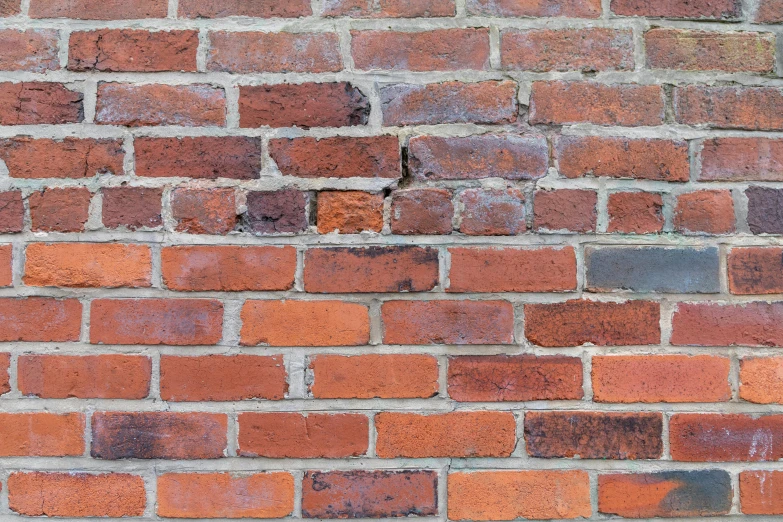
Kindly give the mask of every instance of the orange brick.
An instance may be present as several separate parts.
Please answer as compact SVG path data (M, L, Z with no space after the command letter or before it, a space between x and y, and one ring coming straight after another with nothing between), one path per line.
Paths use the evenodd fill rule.
M783 357L745 357L740 362L740 398L750 402L762 404L776 404L783 403Z
M324 234L330 233L336 230L344 234L358 233L363 231L380 232L383 226L383 195L357 191L325 191L318 194L318 209L317 214L318 232Z
M40 457L79 456L84 453L84 442L85 418L83 414L77 413L58 414L45 412L35 413L0 413L0 431L3 435L0 445L0 456L36 456Z
M0 341L57 342L78 341L81 328L82 305L77 299L58 299L41 297L17 298L0 298Z
M748 515L783 515L783 471L742 471L739 476L741 512Z
M12 245L0 245L0 286L12 286L13 284L12 270L13 254L13 249Z

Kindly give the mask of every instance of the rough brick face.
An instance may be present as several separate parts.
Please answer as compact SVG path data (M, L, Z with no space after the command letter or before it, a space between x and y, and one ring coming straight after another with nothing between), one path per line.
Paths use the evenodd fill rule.
M460 202L462 206L461 215L460 231L465 234L479 236L504 235L514 235L522 233L526 230L524 194L519 189L491 190L468 189L460 195Z
M452 230L452 221L454 210L451 193L443 189L411 189L395 193L392 199L391 210L391 231L396 234L449 234Z
M26 125L79 123L84 119L83 94L69 89L59 83L32 82L18 83L2 82L0 86L0 125Z
M740 397L744 400L755 403L766 404L783 403L783 357L749 357L740 360Z
M55 30L24 30L2 29L0 33L0 48L4 52L0 60L0 69L10 71L20 71L43 72L59 68L57 34Z
M313 138L275 139L269 141L269 152L281 173L285 175L308 178L322 177L329 178L348 178L352 177L373 178L400 178L400 150L398 138L390 135L364 138L337 137L317 139Z
M716 138L704 141L701 153L701 171L698 178L703 181L778 181L783 180L783 140L760 138Z
M88 139L66 138L62 140L18 138L16 139L0 140L0 157L5 163L11 177L28 179L35 178L90 178L97 175L111 174L122 175L124 153L121 140L108 139Z
M49 456L53 457L72 456L78 456L84 454L84 444L85 415L76 413L59 414L42 412L32 413L0 413L0 428L4 435L0 448L0 456Z
M771 87L733 87L711 86L683 86L674 89L675 117L677 122L692 125L703 125L726 129L765 130L783 130L783 118L780 113L780 109L783 105L783 94L779 89Z
M740 498L742 509L742 513L750 515L778 515L783 514L783 495L783 473L779 471L742 471L740 475Z
M317 200L317 220L319 233L326 234L336 231L345 234L353 234L365 231L380 232L383 226L383 211L384 199L382 195L358 191L326 191L319 194Z
M111 71L134 72L187 71L193 73L196 69L196 55L198 44L198 33L194 31L167 31L153 32L142 30L107 30L76 32L70 34L68 70L77 71Z
M640 234L658 233L662 231L664 225L663 208L663 200L660 194L641 192L618 192L609 194L607 204L607 209L609 221L607 231L610 232Z
M235 32L212 32L210 36L210 49L207 64L208 70L241 73L265 72L282 73L294 72L305 73L334 72L342 70L342 62L340 58L338 36L333 33L305 33L299 34L283 33Z
M125 227L129 230L136 230L144 228L154 229L162 226L162 189L139 187L108 187L102 190L102 220L104 227L111 228Z
M136 175L144 177L185 177L203 179L229 178L234 179L250 179L258 177L261 166L261 143L258 139L237 137L206 137L192 138L186 137L181 139L173 138L140 138L133 141L136 154Z
M645 32L645 43L648 67L661 69L742 71L766 73L774 69L774 56L775 36L771 33L716 33L710 32L659 28Z
M625 16L643 16L657 18L688 19L701 20L737 20L741 15L741 2L737 0L699 0L691 2L682 2L678 0L663 0L653 3L642 0L612 0L611 9L613 13Z
M561 189L550 191L544 190L535 192L533 227L539 231L556 231L589 232L595 229L597 221L597 192L586 190Z
M749 415L735 414L697 414L683 413L674 415L670 421L670 451L673 459L680 461L703 462L764 461L777 461L783 457L783 438L781 428L783 424L783 415L768 415L755 418Z

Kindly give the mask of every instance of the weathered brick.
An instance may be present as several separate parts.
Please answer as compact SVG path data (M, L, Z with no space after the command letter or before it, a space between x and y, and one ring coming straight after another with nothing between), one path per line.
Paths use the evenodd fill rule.
M389 354L377 355L373 354L349 356L323 354L311 357L309 369L314 377L309 389L314 398L327 399L414 398L428 398L438 394L438 360L433 356L412 354L398 355Z
M0 444L0 456L6 457L14 456L60 457L65 456L81 456L84 452L85 415L78 413L72 413L60 414L45 412L36 412L32 413L0 413L0 432L4 433Z
M224 456L227 443L227 417L223 414L164 412L96 412L92 417L92 436L91 457L110 460L131 458L138 459L209 459L220 458Z
M749 515L783 515L783 471L742 471L739 475L740 503L742 513Z
M700 0L685 2L678 0L659 0L655 2L649 2L645 0L612 0L611 9L613 13L626 16L638 16L679 19L710 20L719 20L732 21L739 20L742 15L742 6L740 0Z
M732 72L741 72L768 73L774 71L775 61L775 37L774 33L734 32L728 33L705 31L657 28L646 31L644 38L648 67L655 69L699 70L716 70Z
M148 72L177 71L196 72L196 56L198 45L198 31L192 30L157 31L125 29L102 29L94 31L75 31L70 34L68 54L68 69L74 71L93 71Z
M9 342L17 341L36 342L66 342L79 340L81 326L82 304L76 299L59 299L43 297L28 297L24 298L0 298L0 341Z
M170 125L176 125L189 127L212 126L224 126L226 119L226 99L224 90L207 84L170 85L150 84L128 84L107 82L98 84L97 103L95 122L99 124L128 126L132 127Z
M674 216L674 227L677 232L696 234L726 234L735 231L735 219L733 198L729 190L704 190L678 195Z
M13 245L8 244L4 245L0 245L0 287L7 287L13 285Z
M17 15L21 12L21 0L0 0L0 17L9 17Z
M525 321L525 334L528 340L536 345L548 347L569 346L578 346L588 343L601 346L642 345L658 344L660 340L660 311L658 302L644 301L604 302L576 299L561 303L543 304L528 304L524 305Z
M585 249L586 290L596 292L608 292L620 290L630 290L634 292L679 293L720 293L720 262L718 249L714 247L704 248L628 247L589 247Z
M269 143L269 153L283 175L310 178L316 177L339 178L361 177L366 178L401 178L401 162L399 140L396 136L383 136L370 137L335 137L318 139L310 137L271 139Z
M232 32L218 31L209 33L210 47L207 59L207 69L211 71L220 71L236 73L257 73L261 72L278 73L313 73L336 72L342 70L342 61L337 33L306 33Z
M144 228L151 229L159 228L162 224L162 188L130 187L106 187L101 190L102 198L102 220L104 227L113 228L125 227L129 230L133 231Z
M305 473L302 489L302 516L306 518L331 519L346 518L382 518L416 516L434 516L438 514L438 475L436 471L422 470L391 470L373 471L351 470L326 472L310 471Z
M457 123L496 124L516 122L517 114L517 83L510 81L489 81L470 83L451 81L440 83L422 85L406 84L389 85L380 90L384 126L390 126Z
M146 503L146 492L142 477L123 473L89 474L85 473L23 472L14 472L8 477L9 509L26 516L69 517L138 517L144 514Z
M637 192L616 192L608 194L607 209L609 220L607 231L622 233L643 234L658 233L662 231L664 223L662 197L659 193Z
M611 85L585 81L533 82L530 100L529 120L531 124L552 124L557 125L583 123L590 123L598 125L644 126L662 125L664 115L664 101L662 89L656 85L616 84Z
M731 399L731 389L729 385L730 362L727 358L711 356L661 355L640 355L638 356L593 356L592 361L592 384L595 401L629 403L639 402L650 403L675 402L723 402Z
M276 191L252 191L247 194L247 210L244 221L251 232L262 234L287 233L295 233L305 231L308 225L306 210L309 201L306 193L293 189L284 189Z
M752 233L757 234L783 234L783 190L773 188L758 186L752 186L745 190L748 202L748 206L747 223Z
M380 232L383 227L383 216L384 196L380 194L373 194L361 191L325 191L319 193L317 199L317 225L319 233L326 234L336 231L345 234L353 234L365 231L374 232Z
M346 82L337 83L313 83L248 86L239 86L239 97L240 127L287 127L298 126L306 129L312 127L337 127L363 125L367 123L370 110L369 98L356 87Z
M166 473L157 478L157 515L164 517L187 518L282 518L292 514L294 503L294 480L290 473L283 472L271 472L248 474L220 473Z
M209 299L97 299L91 302L90 317L90 342L95 344L190 345L214 345L221 339L223 315L223 307L220 301Z
M234 230L238 223L235 188L219 188L203 189L175 188L171 194L171 206L172 216L176 222L176 231L194 234L206 234L225 235Z
M459 231L467 235L487 236L494 235L517 235L525 232L527 228L525 217L525 197L523 192L515 187L506 189L467 189L460 194L461 207Z
M468 13L475 15L510 17L551 17L598 18L601 14L601 4L600 0L500 0L467 0L467 7Z
M549 400L577 400L583 398L582 379L582 364L580 359L575 357L522 355L516 356L498 355L494 356L461 356L449 358L448 371L448 394L455 401L474 402L524 401Z
M737 414L707 414L677 413L671 417L669 426L670 438L670 451L672 459L676 461L713 462L756 461L777 461L783 458L783 415L767 415L754 418L749 415Z
M24 224L25 210L20 191L6 191L0 193L0 233L12 233L21 232L24 228Z
M425 189L394 190L391 205L391 231L395 234L411 235L416 234L450 234L452 230L452 221L454 210L451 191L441 189Z
M783 130L783 91L775 87L719 86L688 85L674 88L674 101L676 122L691 125L704 125L716 128L758 130Z
M135 172L137 176L148 177L186 177L202 179L228 178L233 179L257 179L262 166L261 143L260 139L234 136L220 137L146 138L142 137L134 139L135 161Z
M722 303L679 303L673 317L671 343L675 345L716 346L742 345L749 346L783 346L783 302L751 302L734 304Z
M249 412L239 414L239 444L238 455L243 456L255 456L271 458L340 458L360 456L367 452L369 441L369 418L362 414L325 414L309 412L305 415L301 413L261 413Z
M62 18L104 20L118 20L152 18L166 18L168 5L166 0L31 0L29 14L30 18Z
M468 29L440 29L418 32L370 31L351 31L351 48L352 57L356 68L366 70L450 71L463 70L485 70L489 68L490 45L489 40L489 28L470 28Z
M492 411L460 411L446 413L425 415L414 413L381 412L375 416L375 425L377 433L376 454L381 458L472 457L508 457L514 449L516 442L516 420L512 412Z
M10 376L9 371L11 363L11 353L0 353L0 395L7 393L11 390L10 381Z
M241 332L241 344L250 346L262 344L272 346L345 346L366 345L369 340L369 311L366 305L337 301L249 300L244 303L241 314L242 325Z
M765 23L774 24L783 22L783 3L779 0L761 0L756 11L754 21L758 23Z
M549 155L546 137L505 134L456 137L418 136L410 139L408 149L408 166L413 176L422 181L431 180L476 179L498 177L513 180L528 180L541 178L547 174Z
M572 291L576 289L576 256L573 248L544 248L534 249L453 247L448 250L451 260L448 291L453 292L555 292Z
M603 474L598 477L598 504L599 512L629 518L676 517L705 517L729 514L733 497L730 474L723 470L696 470L694 471L670 471L647 473Z
M25 251L25 270L23 281L27 286L89 287L151 287L152 267L151 251L147 245L108 243L36 243L28 245Z
M530 456L541 458L571 458L578 456L582 459L659 459L663 453L662 432L662 413L644 412L636 412L630 413L610 412L529 411L525 413L524 430L527 451Z
M296 268L296 252L293 247L253 246L183 246L163 247L161 254L161 270L164 283L168 289L184 291L258 291L287 290L293 287Z
M778 404L783 403L783 357L745 357L740 360L740 398L746 401L759 404Z
M730 292L734 294L772 294L783 293L783 249L774 247L735 247L729 251L727 258L729 285Z
M407 18L430 17L442 17L453 16L457 13L454 0L386 0L377 3L371 0L325 0L323 8L323 15L329 17L347 16L355 18Z
M381 314L384 331L383 342L388 344L417 345L440 344L470 345L475 344L509 344L513 342L514 310L509 301L466 301L448 300L426 301L410 301L396 300L384 302L381 306Z
M555 142L555 156L557 160L560 174L569 178L589 176L618 178L644 179L676 182L689 180L688 142L680 140L650 139L631 139L619 137L579 136L558 136Z
M448 474L448 514L450 520L495 520L534 519L566 519L590 517L592 513L589 478L585 471L577 470L560 471L556 470L546 470L524 471L497 471L457 472Z
M109 139L83 139L67 137L61 140L45 139L19 138L0 140L0 159L5 162L10 178L88 178L98 175L111 174L122 175L124 154L121 140Z
M350 247L309 249L305 254L304 271L304 287L306 292L327 293L388 292L419 292L432 290L438 283L439 264L438 253L436 249L413 246L375 246L363 248Z
M80 123L84 120L83 94L69 89L58 83L36 82L24 82L20 83L2 82L0 86L0 125L26 125Z
M563 29L559 30L547 29L524 30L508 29L501 31L500 53L501 65L506 70L521 70L538 72L579 70L586 72L618 70L632 70L634 66L634 48L632 31L626 30L618 30L602 28L587 28L583 29Z
M779 181L783 180L783 140L764 138L743 138L724 137L710 139L703 142L701 153L701 170L698 174L698 179L702 181Z
M148 357L131 355L113 354L74 356L66 355L21 355L18 360L18 388L23 395L45 398L67 398L72 397L86 399L91 398L114 399L142 399L148 396L151 377L151 361Z
M189 357L162 355L160 361L160 392L162 400L175 402L186 401L236 401L252 399L283 399L287 391L286 372L282 356L229 355L210 355Z
M32 192L28 201L30 211L32 230L48 232L82 232L88 219L90 202L93 194L86 187L73 187L71 188L47 188L41 191Z
M178 15L183 18L197 19L202 18L219 18L235 16L240 16L260 18L295 18L312 15L311 3L307 0L290 0L282 3L276 0L182 0L179 4Z
M534 213L533 226L536 231L590 232L595 230L597 221L597 194L594 190L571 189L560 189L556 190L536 190L534 198Z
M2 53L0 57L0 70L7 71L27 71L41 73L59 68L58 47L58 35L55 30L47 29L28 29L24 31L13 29L2 29L0 33L0 49Z

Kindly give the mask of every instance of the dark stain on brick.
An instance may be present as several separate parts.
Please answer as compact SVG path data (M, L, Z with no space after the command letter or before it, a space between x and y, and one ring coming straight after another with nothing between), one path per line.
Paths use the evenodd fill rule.
M244 227L255 233L265 234L282 233L294 233L304 231L308 225L306 217L307 197L305 193L294 189L286 189L277 191L264 191L248 192L247 197L247 211L244 216Z
M783 189L777 189L757 186L753 186L748 188L745 192L748 199L748 214L747 219L748 225L752 233L757 234L783 234Z

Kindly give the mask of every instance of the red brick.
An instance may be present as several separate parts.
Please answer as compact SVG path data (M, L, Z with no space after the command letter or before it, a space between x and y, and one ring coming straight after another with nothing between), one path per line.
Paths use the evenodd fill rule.
M603 302L576 299L561 303L543 304L526 304L524 308L525 318L525 334L528 340L534 344L547 347L570 346L579 346L589 343L599 346L646 345L659 344L661 335L659 322L660 312L659 303L648 301Z
M758 23L778 23L783 22L783 3L779 0L761 0L758 6L755 16L754 21Z
M411 189L393 191L391 206L391 231L395 234L450 234L452 230L452 219L454 211L451 192L443 189Z
M21 0L0 0L0 17L9 17L17 15L21 12Z
M638 16L683 19L708 20L739 20L742 15L742 6L740 0L700 0L685 2L681 0L659 0L655 2L649 2L645 0L612 0L611 9L614 14L629 16Z
M168 5L166 0L31 0L29 16L33 18L64 18L102 20L118 20L152 18L166 18Z
M377 246L362 248L355 247L310 249L305 253L304 270L304 287L306 292L327 293L390 292L419 292L432 290L438 283L439 264L438 253L436 249L411 246Z
M438 394L438 363L437 358L427 355L404 354L406 355L360 355L352 356L330 355L318 355L311 358L309 369L313 375L313 382L310 386L310 391L315 398L326 399L417 398L428 398Z
M5 162L11 178L90 178L95 176L108 174L123 175L123 165L124 153L121 140L107 139L83 139L67 137L61 140L46 139L18 138L0 140L0 158Z
M24 31L13 29L2 29L0 33L0 49L2 53L0 57L0 70L9 71L27 71L41 73L46 71L59 69L58 46L58 34L55 30L47 29L29 29Z
M312 11L310 0L290 0L282 3L277 0L182 0L179 4L178 16L184 18L218 18L234 16L242 16L262 18L294 18L311 15Z
M294 479L289 473L282 472L248 474L220 473L166 473L157 478L157 514L163 517L186 518L281 518L292 514L294 503Z
M465 402L533 401L540 400L578 400L583 397L582 380L582 364L580 359L575 357L522 355L516 356L497 355L495 356L462 356L449 358L448 373L448 393L453 400Z
M377 433L376 454L381 458L480 457L509 457L516 445L516 420L512 412L490 411L456 411L447 413L426 415L414 413L383 412L375 415L375 425Z
M584 18L598 18L602 11L600 0L467 0L467 12L476 15L511 17L561 17Z
M24 224L25 210L20 191L7 191L5 192L0 192L0 233L12 233L21 232L24 228Z
M13 276L12 272L13 268L12 266L13 262L13 245L8 244L6 245L0 245L0 287L4 287L13 286Z
M573 248L544 248L536 249L455 247L449 249L451 260L451 269L449 275L450 285L447 291L454 292L551 292L572 291L576 289L576 257Z
M88 188L82 187L74 187L72 188L49 188L30 194L29 203L32 226L32 231L59 232L82 232L88 219L89 207L92 195Z
M485 70L489 68L489 30L485 28L470 28L468 29L437 29L424 32L364 31L351 31L351 50L355 68L367 70L451 71L462 70Z
M688 142L679 140L651 139L632 139L617 137L578 136L559 136L555 143L555 156L558 162L558 170L564 177L575 178L588 176L618 178L643 179L665 181L689 181L689 169Z
M705 125L716 128L758 130L783 130L783 91L774 87L716 86L690 85L674 88L674 101L676 122L691 125Z
M68 69L75 71L102 71L139 72L181 71L196 72L196 56L198 45L198 32L193 30L157 31L122 29L103 29L95 31L75 31L70 34L68 57Z
M281 73L313 73L336 72L342 70L342 60L337 33L302 33L232 32L219 31L210 33L210 48L207 60L207 69L211 71L220 71L236 73L254 73L258 72Z
M408 164L410 171L420 181L433 180L474 179L497 177L513 180L525 180L541 178L547 174L549 159L549 152L546 138L542 136L530 136L509 134L503 135L486 135L459 137L416 136L410 139L408 149L409 153Z
M641 234L658 233L662 231L664 223L662 195L656 193L638 192L617 192L608 194L607 208L609 217L607 232L612 232Z
M95 122L99 124L118 125L133 127L167 125L176 125L189 127L208 126L224 126L226 119L226 98L223 89L204 84L172 85L146 84L139 85L108 82L98 84L97 103Z
M65 355L21 355L18 360L18 388L23 395L57 399L73 397L83 399L95 398L102 399L143 399L148 396L151 376L151 361L148 357L116 354L73 356Z
M134 139L135 160L135 172L137 176L148 177L187 177L201 179L216 179L220 178L241 179L257 179L262 166L261 143L260 139L235 136L218 137L147 138L142 137Z
M737 247L731 249L727 257L729 285L730 292L734 294L772 294L783 293L783 248L769 247Z
M535 230L579 232L590 232L595 230L597 219L597 193L592 190L566 189L550 190L536 190L534 201L534 213L533 226Z
M79 340L81 326L82 304L76 299L60 299L41 297L29 297L25 298L0 298L0 341L9 342L17 341L34 342L66 342Z
M609 412L530 411L525 414L524 425L525 441L528 455L539 458L573 458L577 456L582 459L659 459L663 454L662 431L663 420L661 413L647 412L635 412L631 413Z
M645 33L645 47L648 67L655 69L700 70L717 70L731 72L743 72L768 73L774 71L775 61L775 37L773 33L737 32L727 33L676 29L654 28Z
M746 401L759 404L783 404L783 357L745 357L740 360L740 398Z
M337 127L363 125L367 123L370 110L369 100L359 89L346 82L336 83L315 83L239 86L239 101L240 127L287 127L298 126L306 129L312 127Z
M335 178L397 178L401 177L401 162L399 140L396 136L376 136L372 137L335 137L318 139L309 137L273 139L269 141L269 153L282 174L306 178L322 177Z
M227 440L227 417L223 414L200 413L154 412L95 412L92 417L92 441L91 454L93 458L114 460L131 458L136 459L209 459L220 458L225 455Z
M581 470L536 470L526 471L510 470L499 471L456 472L448 474L448 515L450 520L512 520L521 518L528 519L568 519L590 517L592 512L590 496L590 482L588 474Z
M28 516L67 517L138 517L144 514L146 503L146 492L142 477L123 473L89 474L85 473L15 472L8 477L9 507L12 511Z
M296 264L296 250L290 246L279 247L267 246L194 246L164 247L161 252L161 266L163 281L168 289L184 291L256 291L287 290L293 287Z
M251 399L283 399L287 391L286 372L282 356L229 355L210 355L189 357L162 355L160 362L160 391L162 400L178 402L183 401L237 401Z
M552 124L557 125L583 123L590 123L598 125L642 126L662 125L664 114L664 101L662 89L656 85L616 84L611 85L585 81L533 82L530 100L529 120L531 124Z
M522 30L508 29L501 32L500 50L502 68L509 70L521 70L538 72L579 70L587 72L617 70L632 70L634 66L634 49L633 36L631 30L617 30L600 28L554 30L550 29L530 30Z
M2 82L0 86L0 125L25 125L80 123L84 120L83 104L83 93L73 91L58 83L36 82L24 82L20 83Z
M11 390L10 381L10 376L9 372L11 361L11 353L0 353L0 395L7 393Z
M309 413L305 415L300 413L253 413L239 413L239 444L238 455L243 456L257 456L271 458L342 458L362 455L367 452L369 441L369 418L362 414L331 414Z
M424 85L404 84L391 85L381 89L381 98L384 126L396 126L457 123L493 124L511 123L517 120L517 83L510 81L489 81L470 83L451 81Z
M741 138L723 137L704 141L701 152L701 170L697 178L702 181L783 181L783 140L764 138Z
M25 273L23 279L25 285L32 286L85 287L151 287L152 260L150 248L144 245L109 243L35 243L27 246L25 253Z
M730 190L704 190L678 195L674 216L674 227L676 231L685 233L722 234L734 232L735 228L735 220L733 199Z
M527 228L525 217L525 197L522 191L516 187L506 189L467 189L460 194L461 209L459 230L464 234L481 236L498 235L517 235L525 232Z
M365 231L380 232L383 227L383 214L384 196L380 194L372 194L360 191L326 191L318 193L317 204L317 224L319 233L326 234L336 231L345 234L353 234Z
M108 228L115 228L124 227L132 231L145 228L154 229L162 226L162 217L161 213L162 205L161 199L163 192L163 188L125 187L106 187L101 190L102 198L102 221L104 226Z
M303 518L333 519L354 518L385 518L415 516L433 516L438 514L437 496L438 476L437 471L425 470L389 470L373 471L352 470L327 472L307 471L303 480L302 505Z
M171 208L173 217L177 222L176 231L194 234L204 234L225 235L234 230L238 222L235 193L235 188L222 188L200 189L177 188L171 192Z
M705 462L724 462L777 461L783 458L783 415L767 415L754 418L749 415L735 414L704 414L678 413L671 417L669 429L670 435L670 451L672 459L676 461Z
M717 303L679 303L672 320L673 329L671 343L675 345L716 346L742 345L747 346L783 346L783 302L752 302L739 304Z
M447 17L456 15L455 0L387 0L377 3L370 0L328 0L323 7L324 16L330 17L347 16L355 18L408 18L431 17Z
M208 299L97 299L91 302L90 331L90 342L95 344L188 345L215 345L222 337L223 307L220 301Z
M253 232L259 234L294 233L305 231L308 227L307 209L311 198L304 192L294 189L283 189L275 191L253 191L248 193L246 198L247 212L244 216L244 224Z
M244 303L241 314L242 325L241 334L241 344L250 346L263 344L271 346L355 346L368 344L369 338L369 311L366 305L337 301L249 300Z
M80 413L57 414L46 412L36 412L32 413L0 413L0 432L4 433L0 444L0 456L6 457L15 456L53 457L70 456L81 456L84 452L84 441L85 419L84 415Z
M731 389L729 385L730 362L728 358L709 356L663 355L640 355L638 356L593 356L592 361L592 384L595 402L642 403L683 402L724 402L731 399Z
M449 300L427 301L408 301L397 300L384 302L381 307L381 313L384 329L384 344L411 344L415 345L444 344L466 345L477 344L513 344L514 313L512 303L505 301L463 301Z
M742 471L739 475L740 501L742 513L749 515L783 515L783 471Z

